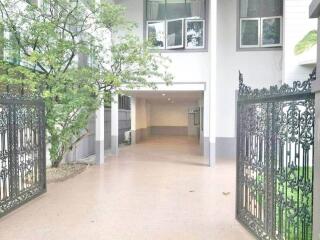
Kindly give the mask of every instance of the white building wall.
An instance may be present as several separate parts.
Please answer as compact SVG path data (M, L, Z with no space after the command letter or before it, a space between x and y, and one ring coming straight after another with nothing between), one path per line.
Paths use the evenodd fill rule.
M167 91L173 90L178 91L190 91L199 90L199 86L202 90L209 89L210 73L211 69L210 64L210 56L209 51L190 52L178 50L173 50L168 53L162 53L162 56L169 57L172 61L168 70L174 77L172 86L158 85L159 89ZM115 0L115 3L121 4L127 8L126 15L128 20L137 24L136 33L142 40L144 33L144 0ZM208 152L209 130L209 94L208 91L206 101L204 101L204 105L205 112L203 137L206 139L204 145L204 152ZM150 79L151 81L158 82L160 80ZM207 25L209 22L208 18ZM198 84L201 83L201 86Z
M173 51L169 53L162 53L173 60L169 70L174 76L173 84L172 88L178 90L181 83L205 83L206 94L204 94L205 113L204 114L204 131L203 135L206 142L210 136L210 152L215 152L214 148L219 149L221 144L225 146L235 143L235 133L236 91L238 88L238 71L240 70L244 75L246 84L256 88L267 87L272 85L281 83L283 78L282 70L283 62L283 50L247 51L237 51L237 0L212 0L210 9L217 13L210 16L207 22L209 31L209 52L199 52ZM136 0L133 5L131 0L120 0L115 1L124 5L127 9L126 15L128 19L139 24L136 31L142 39L144 33L143 14L144 5L142 0ZM208 143L204 142L204 147L206 153L208 147ZM216 11L215 8L214 1L218 2Z
M208 82L210 77L209 58L209 52L198 52L174 51L174 50L169 53L164 53L161 55L169 57L172 61L168 70L174 77L173 82L182 83ZM116 3L121 4L126 7L126 16L128 20L138 24L135 33L143 40L144 28L144 5L143 0L134 0L134 5L132 0L117 0Z
M294 50L295 46L309 31L317 29L317 19L309 19L309 6L312 0L285 0L284 7L284 72L283 70L284 78L284 82L291 83L298 80L301 81L305 80L311 72L316 64L300 65L300 57L295 55ZM316 47L312 51L316 52ZM316 56L315 52L313 56Z
M216 136L226 138L235 138L235 110L236 104L235 93L238 88L238 71L240 70L244 75L244 80L247 85L257 88L266 87L272 84L276 84L281 83L282 77L282 50L270 51L236 51L237 41L237 0L218 0L218 12L217 55L217 81L216 86L217 90L216 119Z

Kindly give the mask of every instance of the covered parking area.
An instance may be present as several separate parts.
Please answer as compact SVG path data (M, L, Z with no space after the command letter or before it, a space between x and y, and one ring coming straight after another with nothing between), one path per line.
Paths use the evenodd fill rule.
M198 146L200 152L202 153L203 137L203 92L199 91L131 91L129 93L131 97L131 119L132 141L135 144L145 141L151 138L161 138L166 137L167 139L177 137L188 139L192 139Z

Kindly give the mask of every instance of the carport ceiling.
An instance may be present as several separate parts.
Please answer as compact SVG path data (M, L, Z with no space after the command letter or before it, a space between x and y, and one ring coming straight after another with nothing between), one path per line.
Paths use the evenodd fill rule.
M133 97L146 99L149 102L158 102L156 103L163 102L195 102L199 100L202 96L202 92L198 91L131 91L127 94L130 96L134 96Z

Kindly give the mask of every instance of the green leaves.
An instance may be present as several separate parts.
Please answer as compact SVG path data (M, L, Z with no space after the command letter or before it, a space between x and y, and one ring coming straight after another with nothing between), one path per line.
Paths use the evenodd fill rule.
M97 13L97 18L96 18L101 25L110 30L120 29L124 27L128 27L130 25L128 21L124 18L125 13L125 9L123 6L110 3L102 3L97 5L95 10Z
M117 78L120 83L124 85L129 89L146 86L154 87L154 81L165 81L166 83L170 83L173 77L165 71L168 68L167 63L171 61L167 58L165 58L160 55L150 52L148 43L141 43L138 37L130 35L126 35L125 37L121 38L119 43L113 45L111 49L112 56L111 61L111 66L112 74Z
M51 146L50 151L50 156L53 166L58 166L66 154L85 133L88 120L94 113L102 101L111 102L111 93L120 92L124 88L130 89L146 86L155 87L153 81L165 81L168 85L171 81L172 77L167 71L169 60L160 55L149 52L148 43L144 43L130 32L134 24L130 23L124 18L125 9L120 5L105 3L94 6L90 4L84 5L81 1L57 0L43 0L43 7L28 6L22 10L17 6L25 6L25 0L0 0L0 11L5 28L11 33L10 42L3 35L0 40L8 45L12 45L18 54L20 62L24 63L24 67L11 65L0 61L0 88L7 85L23 87L27 91L41 95L46 105L46 122L48 133L48 140ZM129 33L123 37L117 38L115 44L111 46L111 32L120 31Z
M317 42L317 32L318 31L315 30L311 31L301 40L296 44L295 49L295 54L298 55L299 55L313 47Z

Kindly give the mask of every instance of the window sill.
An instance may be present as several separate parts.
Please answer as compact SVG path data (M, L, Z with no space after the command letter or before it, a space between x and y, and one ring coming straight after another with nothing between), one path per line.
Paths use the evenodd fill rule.
M258 51L282 51L283 49L283 47L261 47L245 48L240 48L238 45L236 51L239 52L243 52Z
M155 53L195 53L208 52L208 49L206 48L202 48L204 49L150 49L150 52Z

